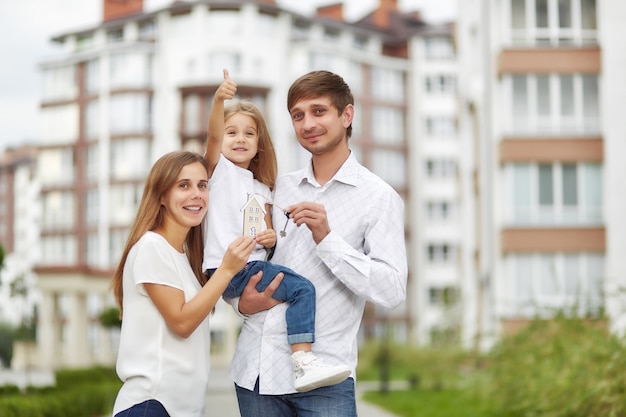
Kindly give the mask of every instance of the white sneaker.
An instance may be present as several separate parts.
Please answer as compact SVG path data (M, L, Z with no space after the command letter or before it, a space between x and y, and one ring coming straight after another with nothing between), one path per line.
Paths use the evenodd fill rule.
M321 387L333 385L342 382L350 375L351 371L347 365L340 365L332 366L323 364L312 352L299 351L292 354L291 357L295 373L295 389L299 392L306 392Z

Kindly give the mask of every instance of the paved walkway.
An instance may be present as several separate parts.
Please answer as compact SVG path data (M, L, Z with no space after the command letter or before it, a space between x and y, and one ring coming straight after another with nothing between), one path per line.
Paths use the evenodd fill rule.
M207 417L240 417L237 404L236 396L232 381L227 373L227 368L223 366L213 366L211 372L209 386L209 394L207 400ZM360 400L360 395L364 389L378 389L377 383L365 382L359 382L357 385L357 411L359 417L398 417L376 406ZM261 417L272 417L270 416L258 416Z

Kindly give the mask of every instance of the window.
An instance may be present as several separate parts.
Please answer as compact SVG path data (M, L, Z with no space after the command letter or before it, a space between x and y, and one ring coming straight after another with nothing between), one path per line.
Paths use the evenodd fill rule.
M100 83L100 61L97 59L93 59L86 62L85 67L85 88L88 95L95 95L99 93Z
M508 0L508 10L511 44L516 45L577 45L593 43L597 43L596 0Z
M430 94L453 94L455 91L455 77L448 75L432 75L425 78L425 84L426 92Z
M310 31L310 26L307 22L301 21L295 21L291 28L291 32L292 32L291 36L293 40L304 40L308 38Z
M151 41L155 40L156 36L156 23L152 20L147 20L139 24L139 39L146 41Z
M388 100L394 102L403 102L405 97L405 89L404 76L402 71L377 67L375 66L371 68L371 88L372 94L375 98Z
M427 117L425 120L426 128L426 132L428 136L438 138L452 138L452 139L456 137L457 129L456 119L454 117L440 116L438 117Z
M458 303L459 299L459 289L455 287L430 287L429 290L429 303L434 306L450 307Z
M147 94L135 93L129 93L125 94L113 94L110 99L109 114L110 118L109 120L111 135L128 134L149 133L151 130L151 96Z
M400 144L404 143L405 132L404 129L404 114L400 109L380 106L374 106L372 110L372 119L371 123L372 131L372 135L375 142L383 144Z
M427 59L450 59L454 57L454 50L451 38L447 37L428 37L424 39L425 45L425 53Z
M122 42L124 38L124 34L123 29L115 29L117 30L112 30L107 32L107 42L110 43L117 43Z
M453 203L449 201L431 201L426 204L427 219L431 222L440 222L450 220L454 215L454 210Z
M72 184L75 178L75 168L74 153L73 149L69 147L64 148L48 149L40 151L38 162L39 168L39 177L43 186L55 186Z
M368 42L368 37L364 36L355 35L352 42L353 46L354 49L359 50L367 50Z
M328 28L324 28L323 35L324 42L325 41L331 43L336 44L339 42L340 38L340 32L334 29Z
M99 190L96 188L87 190L85 198L85 221L87 226L92 227L97 226L100 215L100 207Z
M46 236L41 238L42 258L42 264L50 266L57 265L67 266L76 264L76 251L77 245L75 236Z
M511 116L509 130L514 134L550 133L555 134L589 134L598 132L600 123L598 80L597 75L567 74L551 74L547 75L530 74L505 76L505 81L510 99L509 112Z
M430 263L441 263L450 264L455 260L456 256L456 252L455 248L451 245L446 243L438 243L436 244L429 244L427 247L427 258Z
M94 40L92 35L90 34L86 34L88 35L82 35L77 37L76 40L76 45L77 51L84 51L91 48L94 44Z
M151 56L145 53L129 52L127 53L117 53L111 55L110 80L111 89L132 88L144 88L150 86L151 82Z
M122 254L128 235L129 231L126 229L119 230L112 230L109 235L109 266L113 267L117 265Z
M111 179L121 180L126 179L142 179L147 176L150 166L149 156L150 154L150 144L149 140L140 138L117 140L111 142Z
M75 211L74 196L72 192L55 191L42 194L42 230L47 231L53 231L68 230L73 228L75 220Z
M41 108L41 127L42 143L65 144L75 143L78 137L79 129L79 111L78 104L74 103L68 104Z
M115 185L110 187L109 213L111 224L117 226L127 226L131 224L136 212L144 188L143 184L127 184Z
M426 161L426 166L427 176L432 179L439 179L452 178L456 176L457 172L457 165L456 161L449 159L434 159Z
M596 224L602 221L602 208L603 207L601 165L589 163L571 164L533 164L512 164L508 166L508 180L511 200L509 221L516 224Z
M371 153L371 164L370 169L387 182L393 187L405 187L407 184L408 177L406 169L406 158L405 153L401 151L397 151L380 149L377 149Z
M599 312L603 304L604 258L602 254L590 253L572 253L564 254L560 253L542 254L533 253L509 255L506 260L507 267L511 274L511 278L507 286L509 292L510 306L513 314L528 316L543 312L551 313L562 311L579 315L595 314Z
M43 100L47 101L58 100L64 100L73 99L77 96L78 92L76 81L75 68L72 64L68 66L47 68L43 72Z

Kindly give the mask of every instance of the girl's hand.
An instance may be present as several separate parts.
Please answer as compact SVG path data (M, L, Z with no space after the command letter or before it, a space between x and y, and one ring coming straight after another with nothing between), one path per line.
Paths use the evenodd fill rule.
M255 239L257 244L259 244L266 248L272 248L276 243L277 238L276 233L273 229L268 229L257 233Z
M223 269L226 272L233 276L245 266L251 253L256 246L256 242L252 237L240 236L231 243L223 257L222 262L219 268Z
M222 101L227 100L233 98L237 91L237 85L234 81L229 78L229 74L227 69L223 70L224 77L224 81L220 85L217 90L215 94L215 100L219 100Z

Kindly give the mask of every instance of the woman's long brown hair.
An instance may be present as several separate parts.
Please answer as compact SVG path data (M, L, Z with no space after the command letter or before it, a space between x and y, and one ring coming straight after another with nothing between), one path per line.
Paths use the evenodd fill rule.
M123 289L123 271L130 250L146 232L156 229L163 222L163 208L161 204L161 198L175 183L177 178L183 167L193 163L199 162L208 170L207 164L203 156L196 153L184 151L178 151L164 154L153 166L148 176L138 210L119 263L113 277L111 285L117 303L120 309L120 318L122 313ZM200 284L204 285L206 278L202 271L203 247L203 237L201 225L191 227L186 239L186 253L193 271Z

